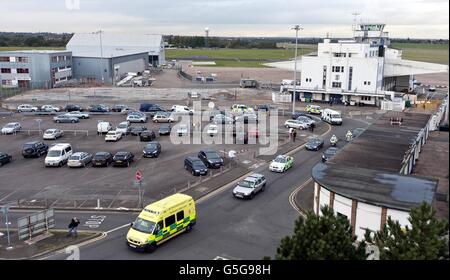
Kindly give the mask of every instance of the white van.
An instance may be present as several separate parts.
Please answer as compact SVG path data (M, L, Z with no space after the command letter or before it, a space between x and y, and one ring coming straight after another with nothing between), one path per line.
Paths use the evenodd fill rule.
M321 118L322 120L331 124L342 125L342 120L341 113L337 111L330 109L327 108L322 111Z
M99 121L97 125L97 134L102 134L106 133L112 129L112 124L106 121Z
M61 143L53 145L50 149L49 149L45 159L45 167L53 166L57 166L59 167L63 166L67 162L69 158L73 153L72 147L71 144L65 143Z
M171 109L172 112L186 114L193 114L194 112L195 111L186 106L178 105L173 105Z

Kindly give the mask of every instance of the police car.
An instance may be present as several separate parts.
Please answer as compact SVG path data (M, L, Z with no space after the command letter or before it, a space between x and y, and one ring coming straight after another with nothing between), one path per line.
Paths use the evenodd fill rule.
M294 162L294 161L293 157L285 155L278 155L271 163L269 166L269 170L273 172L284 172L293 166Z
M316 105L307 105L306 110L307 113L312 114L316 114L320 115L321 114L321 110L320 106Z

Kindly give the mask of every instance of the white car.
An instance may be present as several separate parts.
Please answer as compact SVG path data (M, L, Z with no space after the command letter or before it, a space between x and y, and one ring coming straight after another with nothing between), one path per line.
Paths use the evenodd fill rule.
M58 138L63 136L64 134L62 130L58 129L57 129L51 128L53 129L48 129L44 132L43 137L44 140L56 140Z
M66 143L61 143L59 144L53 145L48 151L47 155L45 159L45 166L47 167L52 166L56 166L60 167L64 165L68 160L72 154L73 152L72 147L70 144Z
M184 124L180 124L176 132L178 136L185 136L189 134L189 132L188 125Z
M51 105L43 105L42 107L41 105L41 109L42 111L51 112L59 112L61 109L59 107Z
M106 121L98 121L97 128L97 132L98 134L102 134L106 133L112 129L112 124Z
M38 111L38 108L34 106L27 104L22 104L17 107L17 112L21 113L22 112L34 112Z
M173 105L171 109L172 112L180 114L187 114L192 115L194 112L194 110L189 108L190 107L179 105Z
M284 126L287 128L303 129L307 129L309 127L308 123L303 122L299 120L286 120Z
M292 167L294 163L294 161L293 157L285 155L278 155L271 163L269 166L269 170L273 172L284 172L288 169Z
M1 130L1 133L4 134L12 134L17 132L21 130L22 127L21 127L20 123L14 122L16 123L9 123L4 126Z
M82 112L78 111L73 111L65 113L66 116L79 118L80 119L86 119L90 117L89 114L89 113Z
M124 135L128 135L131 131L131 125L129 121L124 121L126 122L122 122L116 127L116 131L122 133Z
M110 131L106 134L105 139L106 142L112 141L116 142L122 138L122 132L115 130L111 130L113 131Z
M212 137L217 135L218 133L218 126L214 124L210 124L207 129L206 133L210 136Z
M233 195L238 198L247 199L251 199L257 194L264 191L267 182L265 176L261 174L252 174L241 181L237 183L239 184L233 189Z
M147 116L145 114L139 115L135 114L131 114L127 116L126 120L130 122L137 123L143 123L147 122Z

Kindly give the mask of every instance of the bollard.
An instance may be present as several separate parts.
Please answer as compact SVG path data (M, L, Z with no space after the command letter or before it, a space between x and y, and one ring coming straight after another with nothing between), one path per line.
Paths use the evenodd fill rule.
M97 208L100 208L100 200L98 197L97 202Z
M189 189L191 186L191 184L189 180L188 183L187 189Z

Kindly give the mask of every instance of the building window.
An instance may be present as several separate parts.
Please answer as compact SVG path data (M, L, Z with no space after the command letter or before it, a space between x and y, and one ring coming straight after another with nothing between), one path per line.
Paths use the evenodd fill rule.
M10 62L10 57L0 57L0 62Z
M12 85L12 80L2 80L2 85L7 85L5 86Z
M11 73L11 69L9 68L1 68L1 73Z
M342 86L341 82L332 82L332 88L341 88L341 84Z
M58 57L56 56L52 56L51 58L51 62L57 62L58 61Z
M16 60L18 62L24 63L28 63L28 57L17 57Z
M361 100L366 101L371 101L371 97L369 96L361 96Z
M349 67L349 74L348 87L348 91L351 91L352 85L353 68L354 67Z
M371 82L369 81L364 81L364 85L371 85Z
M349 59L352 55L350 52L348 55Z
M332 72L339 73L343 73L344 71L344 67L342 66L332 66Z
M17 68L17 73L20 74L27 74L29 73L29 69L27 68Z
M306 78L306 82L312 82L312 79L310 78Z
M346 53L333 53L333 56L336 57L346 57Z
M341 213L337 212L337 216L339 217L343 217L343 218L347 219L347 216Z

